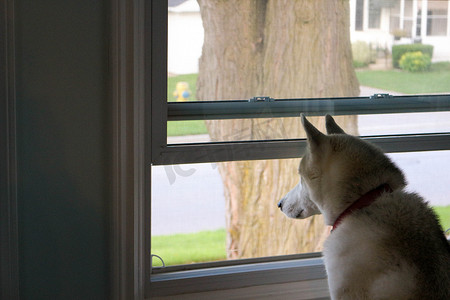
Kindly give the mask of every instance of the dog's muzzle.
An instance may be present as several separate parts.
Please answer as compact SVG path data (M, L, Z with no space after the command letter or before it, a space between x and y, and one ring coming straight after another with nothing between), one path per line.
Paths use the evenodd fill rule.
M283 199L279 201L277 205L278 207L278 208L282 209L284 198Z

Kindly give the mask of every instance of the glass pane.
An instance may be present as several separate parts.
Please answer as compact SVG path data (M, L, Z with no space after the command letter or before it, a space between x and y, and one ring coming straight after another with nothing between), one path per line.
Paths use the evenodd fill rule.
M312 41L306 40L301 42L312 44L305 49L298 47L294 49L286 48L284 52L276 52L308 35L297 23L303 16L308 24L323 23L327 21L325 10L335 9L339 11L346 7L325 7L323 12L320 5L302 8L294 5L282 12L283 7L259 5L257 1L253 6L245 3L233 4L220 4L207 0L198 2L194 0L171 0L168 9L168 68L169 86L168 101L203 100L216 100L216 96L223 100L242 99L263 94L276 98L285 98L355 96L353 92L343 92L337 87L344 83L339 83L325 95L321 91L328 85L336 84L328 77L348 72L345 64L335 64L335 60L345 60L345 57L336 58L337 46L343 44L351 48L353 55L353 64L356 69L366 68L370 71L380 71L395 79L394 87L403 83L408 83L409 79L404 72L398 72L398 61L402 57L393 57L393 49L396 45L413 44L420 48L420 43L433 46L433 51L429 53L432 63L450 61L448 22L449 0L391 0L349 1L349 13L345 17L350 26L343 26L349 32L328 31L332 23L316 33L319 45L323 40L332 40L333 44L321 45L316 49ZM218 95L202 93L203 97L196 97L196 83L202 51L214 51L213 44L220 44L221 38L231 38L212 57L207 63L215 66L211 69L203 68L206 77L217 77ZM315 86L309 95L299 92L289 92L305 80L304 71L312 78L312 70L317 70L318 74L313 74L317 81L324 80L325 86ZM363 80L360 85L376 87L384 90L405 93L417 93L412 83L410 90L395 89L373 80ZM245 83L247 77L251 77L256 83L264 81L264 85L257 87L249 86L236 94L232 91L242 87L233 86L226 92L228 83ZM293 85L282 91L265 90L269 83L274 82L288 82ZM279 16L283 15L283 22L278 23L268 20L263 24L258 16L265 14L267 18ZM255 12L239 19L239 23L233 17L240 17L237 5ZM432 66L428 74L420 74L422 78L434 77L437 70L442 71L442 65ZM448 85L444 91L437 86L425 92L449 92ZM293 73L285 61L298 65L297 71ZM281 36L285 30L292 37L281 40ZM210 52L204 54L204 60L209 59ZM259 58L259 62L250 63L251 59ZM241 55L228 55L232 52L241 53ZM276 43L278 47L270 47L270 43ZM273 65L281 68L272 71ZM319 55L318 59L313 61L314 55ZM249 63L240 63L240 59ZM207 85L200 89L209 89ZM200 6L204 7L202 15ZM445 70L449 72L447 63ZM225 78L235 76L230 80ZM309 64L302 64L309 60ZM251 35L245 36L249 31Z
M265 22L251 13L240 16L238 7L230 8L226 1L220 4L209 1L169 1L168 14L168 101L229 100L242 100L257 96L269 96L275 98L307 98L324 97L369 96L379 92L395 95L428 94L450 94L450 48L448 27L449 1L377 0L364 1L354 0L349 2L349 13L345 18L349 23L344 32L330 31L332 22L314 35L318 39L308 39L309 33L294 20L303 18L316 29L330 17L320 5L300 9L294 5L285 11L276 4L248 6L250 2L243 1L233 5L266 15ZM235 120L206 123L202 120L194 121L168 121L168 143L292 138L301 137L296 125L287 125L277 120ZM350 132L361 135L411 133L417 124L427 124L423 127L419 125L419 132L437 132L448 131L447 114L440 112L437 120L428 114L401 116L402 123L395 121L397 115L353 117ZM303 38L301 45L311 43L309 47L292 46ZM346 57L352 57L347 66L343 61ZM337 49L338 45L346 44L346 49ZM346 84L352 77L356 85ZM281 24L271 21L271 17L280 20ZM343 7L326 8L341 11ZM316 42L320 44L319 48L313 49ZM433 124L432 130L428 125L431 119ZM390 126L377 126L381 122ZM289 35L282 39L284 32ZM338 77L345 73L347 77ZM282 14L282 21L277 13Z
M320 251L324 240L329 233L329 228L324 226L321 217L296 220L286 218L277 207L278 200L298 182L297 168L298 164L297 158L288 160L275 160L236 162L213 164L199 164L160 166L152 168L152 253L161 256L167 265L185 264L223 260L228 258L257 257ZM407 190L421 194L439 214L443 228L450 228L450 200L447 196L450 191L446 172L450 167L450 151L431 152L401 153L389 155L405 173L408 183Z
M447 36L448 30L448 15L449 1L438 0L436 1L428 1L427 10L427 21L426 19L427 27L427 36L440 36L444 37Z
M168 122L169 129L168 140L168 144L197 143L231 141L270 140L301 138L305 138L299 117L293 117L290 118L218 120L206 122L202 120L192 121L174 121ZM351 116L340 116L336 117L336 121L350 134L362 136L387 135L424 133L440 133L449 132L450 128L450 112L433 112L431 113L378 114L374 114ZM324 130L323 117L310 118L315 124ZM208 126L213 133L213 135L209 135Z

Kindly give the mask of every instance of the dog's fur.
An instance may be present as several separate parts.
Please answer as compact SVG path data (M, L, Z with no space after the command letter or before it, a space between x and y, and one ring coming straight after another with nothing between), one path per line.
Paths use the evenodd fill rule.
M356 137L346 134L335 122L331 116L326 116L327 135L320 133L302 114L301 119L307 135L307 151L300 163L299 172L302 181L277 204L288 217L301 219L316 214L323 214L326 225L333 225L340 214L360 197L384 184L388 184L393 192L381 192L374 202L368 206L354 211L343 219L325 242L323 252L330 292L333 299L450 299L450 247L433 211L419 195L403 191L406 184L402 171L378 148Z

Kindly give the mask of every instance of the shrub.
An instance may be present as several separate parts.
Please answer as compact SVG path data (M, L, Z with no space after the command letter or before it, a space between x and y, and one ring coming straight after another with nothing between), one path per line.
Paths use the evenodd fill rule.
M419 51L423 53L424 54L428 54L431 59L433 55L433 46L431 45L417 44L407 44L405 45L394 45L392 48L392 59L393 67L395 68L399 68L399 61L404 54L408 52L414 52Z
M401 69L412 72L420 72L424 71L429 70L429 69L431 65L431 60L430 56L419 51L415 51L417 52L409 52L404 54L401 58L399 62L399 65Z
M371 48L370 45L365 42L361 41L358 41L352 44L353 63L354 67L359 68L368 66L368 65L376 60L376 51Z

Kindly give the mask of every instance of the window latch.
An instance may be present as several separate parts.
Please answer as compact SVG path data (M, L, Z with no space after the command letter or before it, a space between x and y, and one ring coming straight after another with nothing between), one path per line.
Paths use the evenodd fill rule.
M153 267L153 257L155 257L159 259L162 263L162 267L164 268L166 267L165 264L164 260L159 256L155 254L151 254L151 267Z
M249 102L273 102L274 100L275 99L270 97L264 96L260 96L258 97L253 97L249 99Z
M370 100L383 99L393 98L393 96L387 93L378 93L376 94L375 94L371 96L370 95Z

